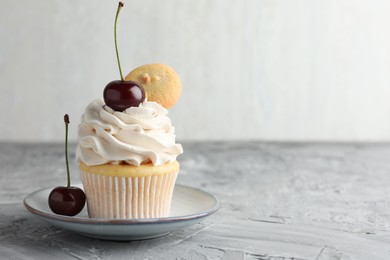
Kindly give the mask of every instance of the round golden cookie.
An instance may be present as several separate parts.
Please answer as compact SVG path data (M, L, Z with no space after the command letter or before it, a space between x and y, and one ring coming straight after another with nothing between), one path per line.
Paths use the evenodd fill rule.
M135 69L128 74L125 78L125 80L130 80L142 85L145 91L146 95L148 101L153 101L158 103L164 107L168 109L170 108L177 102L181 95L181 81L178 75L172 68L167 65L163 64L146 64Z

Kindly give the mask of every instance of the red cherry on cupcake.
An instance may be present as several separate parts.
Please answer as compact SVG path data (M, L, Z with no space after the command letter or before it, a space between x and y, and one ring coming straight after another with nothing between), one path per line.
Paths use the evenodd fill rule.
M121 80L110 81L104 89L103 96L106 105L116 111L123 111L130 107L136 107L144 101L145 97L145 93L143 87L132 81L125 81L122 73L118 51L117 43L116 30L117 21L120 11L124 4L121 2L119 2L114 25L114 39L117 59Z
M65 145L65 150L67 173L67 186L60 186L53 189L50 193L48 199L48 203L50 208L54 213L62 215L73 216L78 214L83 208L85 204L86 198L85 194L81 188L70 186L70 178L68 158L68 153L67 149L68 145L68 132L69 116L66 114L64 118L66 130Z
M123 111L128 108L134 106L136 107L144 101L145 97L145 93L143 88L133 81L116 80L110 82L105 88L103 94L105 104L111 108L116 111Z

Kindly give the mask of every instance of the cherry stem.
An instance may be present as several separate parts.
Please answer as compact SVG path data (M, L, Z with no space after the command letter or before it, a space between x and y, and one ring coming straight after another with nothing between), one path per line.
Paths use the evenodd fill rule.
M117 44L117 36L116 29L117 25L117 21L121 8L125 5L121 2L119 2L116 14L114 25L114 37L115 45L117 60L118 65L121 79L121 81L125 81L124 80L121 67L119 56Z
M65 138L65 155L66 159L67 177L67 187L70 188L70 174L69 169L68 152L68 130L69 118L68 114L65 114L64 117L65 127L66 131Z

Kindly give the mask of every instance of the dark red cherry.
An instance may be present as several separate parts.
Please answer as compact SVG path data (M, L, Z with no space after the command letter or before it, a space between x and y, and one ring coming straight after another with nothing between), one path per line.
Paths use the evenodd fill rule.
M85 193L81 189L76 187L70 186L70 176L68 158L68 124L70 123L68 114L64 114L65 130L65 154L67 174L67 187L59 186L53 189L50 193L48 199L48 203L50 208L54 213L62 215L73 216L79 213L83 208L85 204L86 198Z
M106 105L116 111L120 111L121 112L130 107L135 107L139 106L139 104L143 102L145 98L145 93L143 87L132 81L114 80L109 83L105 88L103 93L103 97Z
M85 194L82 189L72 186L68 187L60 186L53 189L49 195L48 200L49 206L52 211L57 214L70 216L74 216L81 212L85 204L86 199Z
M121 80L115 80L108 83L104 90L103 95L104 100L106 105L116 111L120 111L121 112L130 107L136 107L144 101L145 97L145 93L143 87L132 81L126 81L124 80L120 63L118 48L117 43L116 30L117 22L120 11L124 4L121 2L119 2L114 24L114 39L117 59L118 67L120 75Z

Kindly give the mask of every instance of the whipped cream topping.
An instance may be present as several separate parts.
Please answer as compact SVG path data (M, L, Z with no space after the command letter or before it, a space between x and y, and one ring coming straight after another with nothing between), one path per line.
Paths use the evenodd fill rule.
M78 132L78 136L79 140L76 153L77 160L83 162L87 165L116 164L125 163L136 166L150 162L157 166L169 162L176 160L176 157L183 152L182 146L175 143L175 138L174 129L169 118L167 117L168 111L157 103L145 101L137 107L131 107L122 112L115 111L105 105L103 99L98 99L91 102L87 107L85 112L82 116Z

